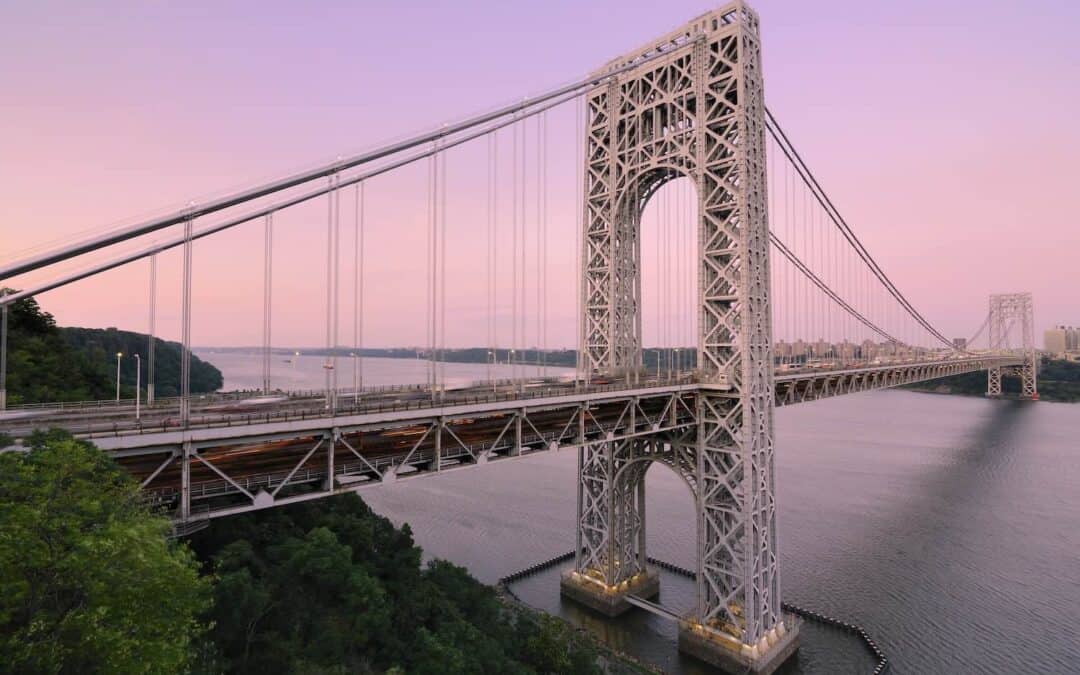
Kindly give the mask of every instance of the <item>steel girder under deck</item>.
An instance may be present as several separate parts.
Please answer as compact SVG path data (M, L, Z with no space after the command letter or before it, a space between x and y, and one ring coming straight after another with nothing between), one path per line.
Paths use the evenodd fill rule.
M959 359L916 362L905 364L901 363L839 370L775 375L776 405L788 405L848 394L900 386L968 373L1018 365L1023 361L1020 357L1010 356L987 355Z
M334 493L542 451L574 448L595 441L624 442L637 436L681 430L694 423L695 385L676 385L668 387L479 405L459 405L433 409L315 419L295 422L111 437L97 441L140 481L148 499L173 510L179 521L210 518L326 496Z

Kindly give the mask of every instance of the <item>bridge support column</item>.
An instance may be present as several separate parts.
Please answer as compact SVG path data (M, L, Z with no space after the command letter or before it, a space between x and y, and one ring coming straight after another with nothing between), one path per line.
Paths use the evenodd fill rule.
M331 432L328 445L326 467L327 465L327 474L323 486L324 490L331 492L335 489L335 453L336 447L341 436L339 428L334 428Z
M515 457L521 455L522 451L523 433L523 421L526 414L524 408L516 412L514 420L514 441L508 456Z
M659 575L646 566L644 506L644 466L633 476L620 476L619 472L637 452L635 446L644 442L637 439L614 441L609 435L608 439L583 444L579 451L578 517L577 548L574 569L561 578L561 594L607 616L616 616L631 608L625 597L630 594L646 598L655 597L659 592Z
M1002 369L999 367L994 367L987 370L987 390L986 395L990 397L1000 397L1002 394Z
M432 470L436 472L441 472L442 468L442 449L443 431L445 424L444 419L440 417L437 421L435 426L434 449L433 465Z
M180 521L185 523L190 519L191 513L190 474L191 458L194 451L191 441L184 441L182 445L181 454L181 491L180 514Z

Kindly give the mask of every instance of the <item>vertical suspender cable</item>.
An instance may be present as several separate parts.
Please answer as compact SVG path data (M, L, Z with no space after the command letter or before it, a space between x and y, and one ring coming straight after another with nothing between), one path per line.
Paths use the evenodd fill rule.
M331 174L328 178L330 190L327 194L327 228L326 233L327 239L326 262L326 291L325 314L325 345L326 353L323 364L324 372L325 406L327 410L332 410L333 404L330 351L332 347L332 312L333 276L333 248L334 240L333 223L335 174Z
M794 325L795 308L794 285L794 271L789 264L786 282L787 317L786 321L789 338L792 344L792 363L796 355L795 351L796 333ZM789 246L793 246L791 219L791 175L790 165L785 162L784 189L784 212L785 240Z
M157 255L153 253L150 257L149 288L149 314L147 380L147 405L152 406L154 402L155 374L155 351L156 309L157 261Z
M273 217L271 213L266 215L264 225L263 315L262 338L262 389L264 394L268 394L270 390L271 342L271 307L272 269L272 225Z
M518 162L519 152L519 136L518 125L514 124L511 128L513 134L512 167L511 171L512 185L512 216L511 220L512 234L511 260L512 264L512 310L511 314L512 328L512 339L508 357L511 367L511 377L515 382L516 388L517 372L517 360L515 356L515 351L518 346L518 262L517 256L518 244L518 192L519 170Z
M354 222L356 230L355 235L354 276L354 347L355 351L354 366L354 404L358 405L361 392L363 388L363 352L364 344L363 340L364 316L364 277L365 269L364 232L365 199L364 182L359 182L355 194L355 211Z
M814 357L820 357L820 346L814 334L813 288L807 277L803 275L804 292L802 302L804 310L805 324L805 332L814 347ZM802 202L803 210L801 219L803 240L802 245L803 249L801 254L806 261L812 261L812 223L810 217L810 205L806 189L802 188Z
M543 274L540 283L543 289L543 308L540 313L541 317L542 333L540 343L542 351L543 376L548 378L548 302L549 298L548 287L548 112L540 112L540 120L543 124L543 143L540 147L543 153L543 166L540 178L540 183L543 192L541 222L541 267Z
M521 197L520 204L521 208L520 221L521 231L520 266L521 270L520 299L520 327L519 336L521 343L521 349L518 361L522 363L519 373L523 385L523 381L526 373L525 362L525 356L527 352L527 265L526 261L527 239L527 129L524 119L520 124L522 148L521 157Z
M184 222L183 267L181 322L182 326L180 418L181 428L187 428L190 420L190 358L191 336L191 307L192 265L192 218L188 217Z
M335 178L335 189L333 195L334 208L333 259L333 290L331 360L331 387L333 395L333 405L332 410L336 412L338 401L338 358L337 351L340 340L340 243L341 236L340 213L341 192L340 187L340 173Z
M429 274L430 312L428 323L429 328L428 343L429 356L428 371L432 402L437 395L438 381L438 352L438 324L437 320L438 302L437 284L438 280L438 143L436 139L435 144L436 151L431 160L431 188L429 194L431 209L431 218L429 224L429 238L431 249L431 266Z
M432 370L434 356L432 342L432 314L433 300L432 296L433 284L433 239L432 226L434 215L434 154L428 157L427 195L428 201L426 215L425 231L426 245L425 272L425 340L428 349L426 366L427 374L427 383L431 396L434 397L434 379Z
M498 380L498 370L495 366L498 362L499 336L498 338L499 324L498 318L499 310L499 296L498 292L499 282L499 221L498 186L499 170L498 147L498 133L492 133L492 148L491 169L492 173L490 191L491 207L491 250L490 273L491 279L489 292L491 296L491 357L492 367L491 378L494 382ZM493 384L493 391L497 391L497 385Z
M493 182L495 173L493 155L493 144L497 135L492 131L487 137L486 225L486 240L485 244L486 260L485 298L486 302L486 375L488 382L492 382L492 357L494 353L493 325L494 321L494 310L492 297L494 276L492 267L494 262L494 257L492 249L494 240L493 223Z
M542 309L543 239L542 231L543 211L543 181L542 177L543 157L543 142L542 115L537 115L536 120L536 250L536 284L535 295L536 303L535 312L536 316L535 337L535 363L537 376L541 373L539 347L542 343Z
M445 149L441 154L442 170L440 174L440 204L439 208L440 222L440 259L439 268L440 272L439 291L440 302L439 319L439 362L440 398L445 397L446 383L446 360L445 356L446 342L446 325L447 257L446 253L447 239L447 195L446 182L447 174L446 163L448 154Z

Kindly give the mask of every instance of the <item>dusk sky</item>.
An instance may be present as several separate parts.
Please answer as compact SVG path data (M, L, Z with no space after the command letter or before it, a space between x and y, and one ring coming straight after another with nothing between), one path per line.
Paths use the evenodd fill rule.
M0 6L0 260L7 262L105 229L315 165L570 81L717 5L697 0L564 2L348 3L212 2L23 2ZM762 25L766 99L842 213L913 304L948 335L969 336L985 316L989 293L1031 291L1035 295L1037 339L1050 324L1080 324L1080 187L1080 131L1080 3L1066 0L897 2L757 0ZM423 343L425 167L368 184L367 343L373 347ZM251 345L260 343L263 225L254 223L196 244L194 344ZM481 142L450 156L449 346L484 344L483 271L485 145ZM323 340L326 203L318 200L276 220L275 345L320 345ZM551 115L549 345L574 345L574 109L570 107ZM147 265L144 261L38 297L61 324L146 330ZM179 254L171 251L160 260L159 324L164 337L178 339ZM21 288L86 264L79 262L16 279ZM343 232L351 232L352 192L343 198ZM343 282L342 303L351 310L351 277ZM506 162L511 141L508 134L498 140Z

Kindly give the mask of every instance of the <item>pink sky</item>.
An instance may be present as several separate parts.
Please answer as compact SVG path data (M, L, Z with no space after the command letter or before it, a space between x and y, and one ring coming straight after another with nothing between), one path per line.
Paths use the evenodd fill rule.
M604 2L324 3L317 6L280 3L6 3L0 17L0 258L6 262L56 243L310 166L565 82L714 6L708 2ZM1029 290L1035 294L1037 328L1080 321L1077 268L1080 263L1077 112L1080 102L1080 6L1072 2L874 2L839 0L803 3L760 0L754 4L762 19L767 101L848 220L897 284L931 321L949 335L968 335L980 324L990 293ZM424 167L369 183L366 342L374 346L424 343ZM257 345L261 323L261 225L253 224L196 244L194 343L201 345ZM483 143L450 154L448 345L484 344ZM323 340L325 202L319 201L278 217L275 281L275 345L319 345ZM551 114L549 345L575 344L573 108ZM64 324L146 329L146 262L40 296L39 301ZM178 338L179 256L174 252L161 258L159 324L164 337ZM509 337L509 295L502 294L500 334ZM23 287L53 277L49 271L17 279ZM508 172L510 135L502 136L499 151ZM351 313L342 313L342 339L351 340ZM342 302L351 311L351 280L343 281ZM342 226L351 232L351 193Z

